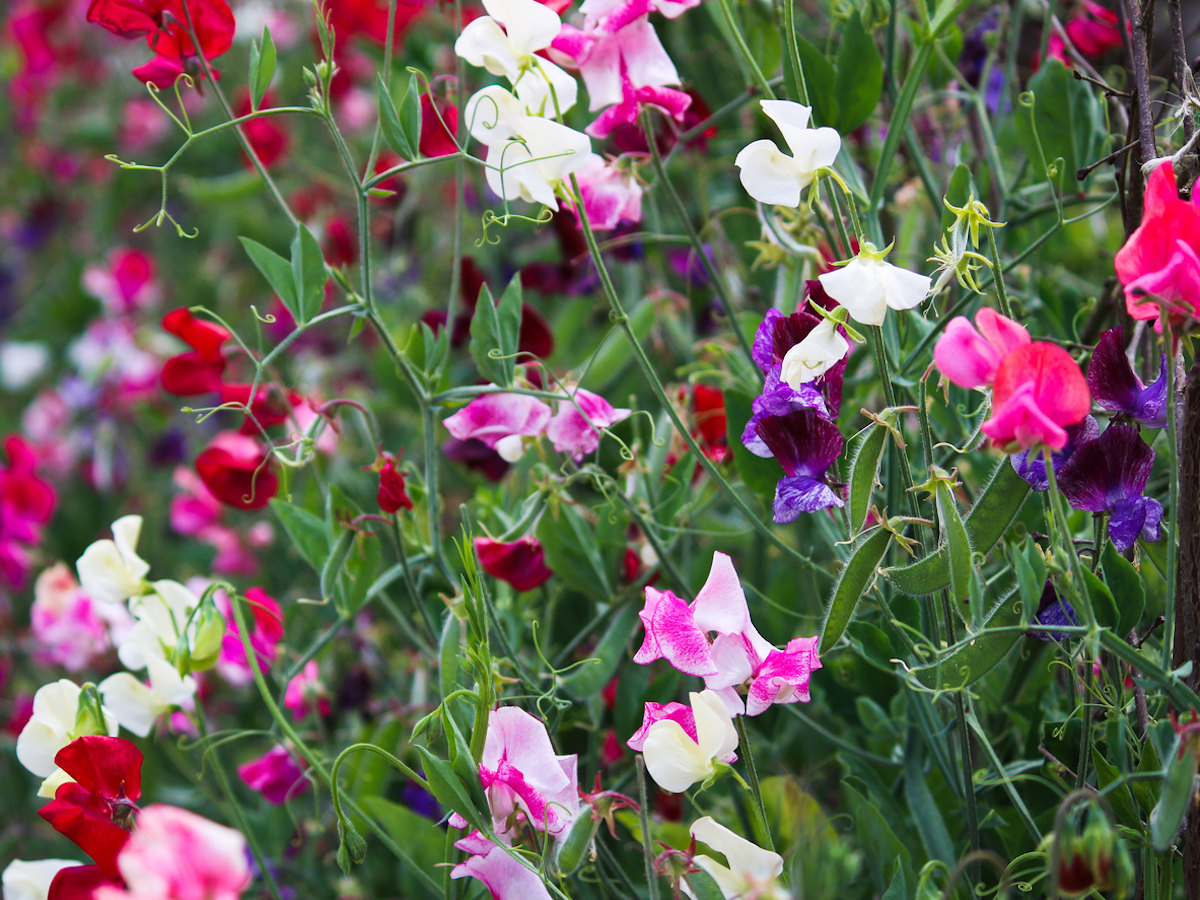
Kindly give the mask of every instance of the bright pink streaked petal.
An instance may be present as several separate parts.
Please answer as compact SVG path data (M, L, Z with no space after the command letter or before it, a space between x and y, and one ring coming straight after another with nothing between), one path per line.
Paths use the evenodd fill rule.
M551 410L548 405L535 398L517 394L499 393L480 396L473 400L463 409L443 421L452 436L460 440L478 439L493 450L501 439L514 435L536 436L544 430L551 417Z
M698 739L692 707L676 702L661 704L647 701L644 706L644 717L642 725L626 742L629 747L638 753L642 751L651 726L661 720L675 721L694 742Z
M550 900L550 896L540 876L526 867L498 845L479 837L478 839L463 839L454 845L460 849L473 848L477 853L451 870L451 878L473 877L484 883L494 900ZM483 853L485 843L488 849Z
M745 595L729 555L715 551L707 580L697 595L692 610L697 627L704 632L714 631L720 634L735 634L750 628L750 617Z
M640 664L647 664L664 657L675 668L684 673L703 677L717 674L718 670L713 660L707 635L695 622L692 611L683 600L669 591L660 591L647 586L645 607L639 614L645 629L645 640L633 660Z
M1007 397L1006 401L995 409L992 417L982 424L982 431L997 445L1002 447L1017 443L1022 450L1043 444L1057 450L1065 446L1068 436L1064 428L1053 421L1039 406L1035 397L1035 386L1031 383L1025 383Z

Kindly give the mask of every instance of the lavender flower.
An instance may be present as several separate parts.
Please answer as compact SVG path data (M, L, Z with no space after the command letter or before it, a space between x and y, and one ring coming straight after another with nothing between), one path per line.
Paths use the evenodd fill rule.
M1051 581L1047 579L1033 623L1041 626L1054 627L1079 626L1073 607L1066 601L1059 598ZM1027 635L1039 640L1065 642L1069 636L1061 632L1033 631Z

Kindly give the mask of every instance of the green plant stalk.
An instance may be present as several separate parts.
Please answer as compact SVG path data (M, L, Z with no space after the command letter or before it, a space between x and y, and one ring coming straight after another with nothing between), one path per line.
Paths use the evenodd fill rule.
M775 95L770 83L763 73L745 41L735 17L729 0L718 0L724 18L730 31L734 38L735 45L740 55L749 68L759 87L767 99L775 99Z
M1011 779L1005 776L1003 764L974 712L970 710L967 720L995 771L997 780L1001 783L1004 789L1035 844L1040 844L1043 836Z
M812 565L812 560L785 543L761 521L761 517L732 487L704 452L681 419L657 376L645 351L633 330L601 256L584 205L577 202L576 207L587 244L617 325L621 328L652 390L677 431L704 470L720 487L751 526L767 540L790 557L806 565ZM579 193L577 180L571 175L572 187L577 198Z
M710 259L681 199L668 177L658 150L648 111L642 111L640 118L640 123L648 144L658 183L662 185L674 210L684 226L690 242L718 296L741 348L749 362L753 360L752 348L740 324L738 313L731 298L726 291L724 282ZM601 260L597 248L590 246L595 243L594 238L589 245L597 268L601 269ZM573 187L578 197L578 187L573 178Z
M1163 339L1168 358L1167 373L1167 428L1171 459L1169 489L1170 515L1167 532L1164 621L1162 644L1162 667L1168 670L1172 669L1176 624L1176 600L1178 573L1179 539L1178 521L1179 512L1180 473L1177 393L1174 342L1169 316L1163 316L1164 325Z
M789 713L795 717L807 727L838 748L862 759L872 764L892 768L902 768L903 763L872 753L849 741L844 740L821 725L818 721L799 710L797 705L789 704L782 707Z
M868 212L876 222L897 148L904 132L904 125L907 121L930 59L935 40L928 36L923 42L903 85L889 122L888 133L881 151L871 192Z
M786 41L789 55L796 78L799 95L796 100L805 106L810 104L804 70L799 54L796 33L794 0L778 0L782 8Z
M997 289L998 304L1002 315L1008 318L1012 319L1012 312L1003 278L1003 269L995 236L995 228L985 225L988 237L989 247L992 263L993 279Z
M642 848L649 900L658 900L658 885L654 865L655 856L652 848L649 815L649 798L646 781L646 769L643 754L638 754L635 763L640 807L638 812L640 821L641 839Z
M397 4L398 0L389 0L382 71L385 83L390 85L394 46L394 30ZM378 157L382 132L381 120L377 118L367 163L364 172L369 173L373 170Z
M774 844L767 821L760 783L745 723L746 715L739 715L734 717L739 740L739 749L747 770L747 779L753 801L754 816L752 820L752 827L755 833L756 842L765 849L774 850Z

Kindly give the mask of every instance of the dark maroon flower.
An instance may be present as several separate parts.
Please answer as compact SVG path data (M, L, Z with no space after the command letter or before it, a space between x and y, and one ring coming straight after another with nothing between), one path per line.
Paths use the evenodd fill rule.
M1166 356L1162 354L1159 378L1147 388L1136 376L1124 351L1123 328L1117 327L1102 334L1089 363L1087 375L1088 386L1096 403L1106 410L1127 415L1143 426L1161 429L1166 423L1167 412L1166 395L1167 383Z
M59 786L54 799L38 813L58 831L74 842L92 858L103 873L110 878L120 878L115 859L128 838L140 793L140 773L143 757L135 745L124 739L95 735L78 738L60 751L55 758L56 764L75 780Z
M518 349L520 353L527 353L542 359L547 359L553 354L554 346L553 334L549 325L541 314L528 303L523 303L522 307L518 341Z
M164 364L161 376L162 387L169 393L179 396L191 396L219 390L226 362L221 346L232 336L228 330L212 322L195 318L187 308L180 308L167 313L162 320L163 329L183 340L193 350L169 358Z
M753 358L770 380L772 372L778 384L783 359L789 350L804 339L822 321L819 316L805 308L786 316L776 308L770 308L756 332L752 347ZM819 391L830 419L836 419L840 411L843 378L847 362L844 358L811 384ZM828 310L838 306L825 292L819 281L808 281L805 290L806 307L809 299ZM800 405L809 406L814 404L805 402Z
M1123 551L1133 545L1139 535L1146 541L1160 540L1163 508L1159 501L1141 496L1150 476L1156 452L1142 439L1136 426L1110 425L1100 437L1079 445L1058 474L1059 486L1074 509L1109 513L1109 535L1118 550Z
M1029 449L1012 454L1009 459L1014 471L1036 491L1046 491L1050 485L1045 469L1044 457L1040 449ZM1067 443L1061 450L1053 451L1051 455L1054 471L1057 477L1063 466L1081 444L1098 438L1100 432L1096 419L1089 415L1080 423L1066 428L1068 438Z
M95 889L102 886L122 887L124 882L108 877L98 865L68 867L59 871L51 883L46 900L91 900Z
M244 510L257 509L265 506L278 490L278 481L267 451L252 437L227 431L218 434L209 445L195 460L195 469L207 488L221 501L231 506Z
M498 482L502 480L511 466L496 451L477 439L463 440L452 438L442 444L442 451L447 458L463 463L468 468L482 474L491 481Z
M773 508L775 524L793 523L803 512L814 512L832 506L844 506L843 502L824 480L827 470L842 451L844 440L837 426L811 407L790 412L785 415L764 417L758 424L757 433L783 467L786 475L777 485Z
M544 549L534 537L527 537L510 543L506 543L486 538L476 538L473 543L483 569L493 576L509 583L516 591L526 591L534 589L551 577L553 573L544 563Z

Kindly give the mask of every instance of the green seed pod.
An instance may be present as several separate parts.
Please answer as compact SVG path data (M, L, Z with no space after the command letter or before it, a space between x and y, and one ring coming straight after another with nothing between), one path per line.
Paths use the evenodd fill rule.
M601 820L593 817L585 807L576 818L572 825L567 838L558 845L556 860L560 873L564 876L569 876L578 870L590 853L590 849Z

